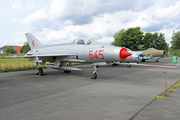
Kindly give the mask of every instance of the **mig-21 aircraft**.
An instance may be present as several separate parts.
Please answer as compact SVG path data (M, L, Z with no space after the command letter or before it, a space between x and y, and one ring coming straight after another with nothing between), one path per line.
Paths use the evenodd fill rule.
M154 48L150 48L144 51L138 51L143 53L142 62L146 62L144 61L151 59L155 59L155 62L159 62L159 59L164 57L165 55L165 51L163 50L158 50Z
M53 69L62 70L67 73L72 72L70 71L82 70L74 67L70 67L71 63L85 63L106 62L108 63L113 62L121 62L125 61L128 56L132 56L137 53L129 51L127 51L126 48L111 46L98 44L98 43L92 40L88 39L83 39L75 40L71 43L67 44L44 45L36 38L30 33L25 33L26 37L31 49L25 56L22 57L30 58L29 61L37 62L36 63L36 65L38 73L37 74L41 76L42 74L43 76L43 69L39 67L39 63L44 62L50 62L55 64L47 64L46 67L49 68ZM97 77L97 69L95 64L94 67L93 65L94 70L91 74L91 78L94 79L98 78ZM139 58L138 56L137 59Z

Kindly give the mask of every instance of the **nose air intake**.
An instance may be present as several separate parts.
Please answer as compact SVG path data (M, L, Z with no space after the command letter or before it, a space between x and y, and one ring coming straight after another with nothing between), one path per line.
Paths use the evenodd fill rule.
M119 56L122 61L126 60L126 57L131 56L129 55L133 55L131 53L127 52L128 51L124 48L122 48L119 53Z

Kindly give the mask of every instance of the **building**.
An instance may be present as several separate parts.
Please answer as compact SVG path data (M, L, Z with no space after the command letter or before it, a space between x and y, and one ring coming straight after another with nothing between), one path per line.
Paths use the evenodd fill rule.
M20 49L24 47L22 46L17 46L15 50L17 51L17 54L21 54L20 50L22 50Z
M8 46L12 46L14 49L15 50L16 50L18 54L21 54L20 51L22 47L23 46L17 46L7 45L0 48L0 53L4 53L5 48Z

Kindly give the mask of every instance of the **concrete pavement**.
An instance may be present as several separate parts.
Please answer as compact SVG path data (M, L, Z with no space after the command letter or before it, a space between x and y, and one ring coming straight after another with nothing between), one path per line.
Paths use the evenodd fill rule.
M133 66L129 69L125 65L117 66L108 66L99 68L98 78L96 80L90 79L90 75L93 69L90 65L84 65L79 67L84 71L78 72L64 73L63 71L59 71L46 69L44 70L45 76L37 76L34 70L16 72L0 73L0 120L33 120L31 119L40 120L115 120L129 120L127 119L136 120L142 119L151 120L170 120L176 120L180 118L179 112L180 104L179 100L180 98L180 90L178 87L176 92L169 94L169 98L165 99L157 99L155 98L164 92L164 81L166 76L168 88L179 81L180 78L179 69ZM162 58L159 63L155 63L152 61L148 61L142 64L167 65L176 65L172 62L172 58Z

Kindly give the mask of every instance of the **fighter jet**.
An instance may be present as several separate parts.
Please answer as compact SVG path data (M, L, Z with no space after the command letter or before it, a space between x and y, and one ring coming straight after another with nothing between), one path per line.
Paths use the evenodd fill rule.
M138 51L143 53L142 62L146 62L144 61L151 59L155 59L155 62L159 62L159 59L164 57L165 55L165 51L163 50L158 50L154 48L150 48L144 51Z
M36 63L36 69L38 72L37 74L41 76L42 74L43 76L43 69L39 67L39 63L42 62L50 62L55 64L50 64L45 66L48 68L62 70L67 73L71 72L72 71L78 71L82 69L71 67L71 63L86 63L105 62L109 63L112 62L117 61L121 62L126 60L127 57L133 55L134 53L129 52L124 48L112 46L98 44L98 43L90 39L83 39L75 40L71 43L67 44L45 45L44 45L36 38L30 33L26 33L25 35L29 44L31 48L31 50L23 57L30 58L29 61L37 62ZM94 70L91 74L91 79L96 79L97 77L97 69L95 64L94 67L93 65Z

